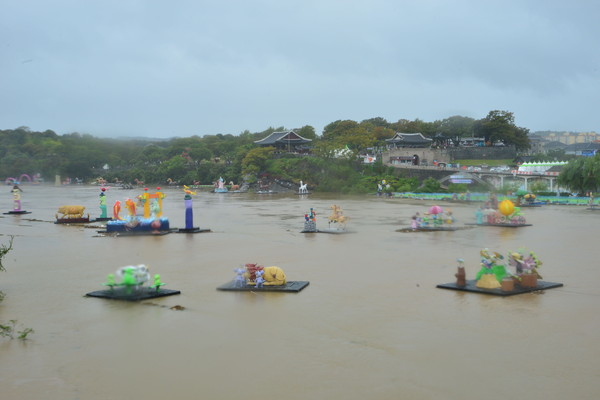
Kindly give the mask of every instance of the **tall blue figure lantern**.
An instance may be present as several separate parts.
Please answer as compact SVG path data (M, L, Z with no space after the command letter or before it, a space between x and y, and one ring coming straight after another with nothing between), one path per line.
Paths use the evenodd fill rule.
M191 195L186 193L184 197L185 209L185 229L187 230L191 230L194 228L193 225L193 214L192 199Z
M210 229L202 229L193 226L193 214L192 199L192 195L196 195L197 192L191 191L189 187L184 185L183 187L185 194L184 198L185 212L185 228L181 228L177 231L180 233L197 233L210 231Z

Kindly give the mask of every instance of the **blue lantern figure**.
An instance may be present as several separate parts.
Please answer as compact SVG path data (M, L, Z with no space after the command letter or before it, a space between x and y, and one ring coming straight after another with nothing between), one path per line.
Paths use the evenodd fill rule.
M185 208L185 230L189 230L193 229L193 213L192 202L192 198L190 194L186 194L184 198Z
M193 218L192 195L197 194L189 189L191 188L184 185L184 190L185 194L184 198L185 210L185 228L178 229L180 233L195 233L211 231L208 229L202 229L193 226Z

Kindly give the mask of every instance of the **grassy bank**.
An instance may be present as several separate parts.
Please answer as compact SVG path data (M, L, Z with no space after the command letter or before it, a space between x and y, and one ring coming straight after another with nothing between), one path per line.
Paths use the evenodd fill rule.
M570 205L589 206L589 197L567 196L542 196L538 195L535 200L545 202L548 204L565 205ZM396 198L405 198L423 200L450 201L453 199L453 193L425 193L403 192L395 192L391 195ZM469 200L476 202L486 202L489 198L489 193L469 193ZM517 197L515 196L498 195L499 200L509 199L516 202ZM454 200L467 200L465 193L459 193ZM600 199L596 198L593 203L596 206L600 206Z

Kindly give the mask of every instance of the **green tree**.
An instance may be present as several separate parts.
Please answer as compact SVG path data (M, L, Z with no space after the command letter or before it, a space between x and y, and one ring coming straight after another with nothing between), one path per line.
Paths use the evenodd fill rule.
M273 147L259 147L251 150L247 152L247 153L242 161L242 174L250 174L254 175L265 169L267 161L271 158L272 155L275 150Z
M514 123L514 117L513 113L506 111L495 110L489 112L486 117L474 123L474 132L476 137L483 137L489 146L498 141L502 142L507 145L515 145L516 148L521 150L530 148L530 142L528 137L529 129L517 127Z
M359 125L356 121L348 120L337 120L325 126L323 129L322 139L332 141L338 137L348 135L352 133Z
M336 152L340 149L340 145L335 141L331 141L321 140L314 144L313 149L313 153L319 157L325 159L331 159L335 158Z
M381 117L376 117L374 118L366 119L362 121L361 120L361 124L369 124L375 127L388 128L390 127L390 123L388 121Z
M536 180L529 186L529 190L534 193L546 192L548 189L548 183L544 181L540 180Z
M434 136L437 131L439 122L432 123L423 121L419 119L415 119L414 121L410 121L405 119L401 119L390 126L395 132L406 133L422 133L424 136L429 137Z
M394 130L390 128L382 127L378 126L374 126L370 131L371 133L377 141L382 143L383 145L385 140L385 139L389 139L393 137L395 134Z
M179 155L175 155L170 159L160 164L157 170L158 176L161 182L165 182L169 179L174 181L178 181L187 174L189 169L187 163L185 159Z
M424 193L438 193L445 192L445 191L441 186L440 182L434 178L430 177L423 181L420 191Z
M166 149L155 144L148 144L140 149L138 154L136 158L137 162L143 165L149 166L153 166L158 165L161 161L165 159L167 153Z
M597 154L593 157L582 157L571 161L566 165L563 168L557 180L558 184L576 191L582 195L589 191L596 192L600 186L600 154Z
M473 128L475 120L472 118L460 116L456 115L458 116L453 116L440 121L438 132L448 139L450 139L457 145L462 137L469 137L473 136Z
M314 127L313 127L309 125L306 125L295 131L298 134L303 137L307 139L311 139L312 140L317 139L317 136Z
M333 149L338 150L344 149L347 145L356 155L361 150L372 146L376 141L376 136L364 126L354 121L348 120L343 121L337 121L330 124L325 127L322 136L323 140L334 144ZM331 146L323 146L328 148L328 153L330 152Z
M450 183L448 186L448 192L453 193L463 193L467 192L468 188L468 186L467 184L459 183Z
M381 117L377 117L361 121L359 125L369 134L374 137L376 141L383 143L385 139L388 139L394 136L395 132L390 126L392 125Z

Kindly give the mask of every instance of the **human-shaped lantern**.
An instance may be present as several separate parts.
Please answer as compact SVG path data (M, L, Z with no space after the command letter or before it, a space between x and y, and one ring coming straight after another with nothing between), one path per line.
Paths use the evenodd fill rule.
M107 201L105 192L107 188L101 188L101 192L99 196L99 205L101 212L100 218L103 219L109 218L107 216L107 205L106 201Z
M16 183L11 191L11 192L13 196L13 211L21 211L21 194L22 190L20 188Z

